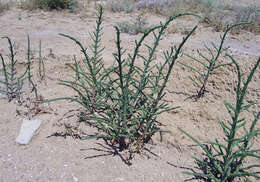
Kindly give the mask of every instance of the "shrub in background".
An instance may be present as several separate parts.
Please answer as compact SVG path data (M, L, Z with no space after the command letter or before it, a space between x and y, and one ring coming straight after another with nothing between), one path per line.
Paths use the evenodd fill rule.
M224 0L141 0L136 3L137 10L146 9L153 12L163 15L168 16L173 16L178 14L182 12L191 12L201 14L202 18L203 16L202 22L207 26L212 26L217 31L223 31L228 24L236 24L240 22L249 22L253 23L249 26L242 26L238 27L231 32L238 32L239 34L240 30L247 30L258 33L260 32L260 6L255 6L249 5L244 7L234 4L229 3Z
M234 14L235 18L235 22L251 22L251 25L249 26L245 26L239 27L237 28L248 30L252 32L259 33L260 33L260 7L254 6L249 6L247 7L239 7L233 8L235 13Z
M135 35L139 33L143 33L150 29L150 28L146 26L147 23L145 19L144 19L140 16L138 16L135 21L134 23L127 22L123 22L117 23L117 25L119 28L119 29L121 32Z
M58 10L63 9L67 9L74 10L76 5L76 0L27 0L19 5L22 6L20 7L27 9L38 9L36 8L45 9L50 9L48 10L56 9Z
M227 24L236 24L240 22L249 22L252 24L249 26L239 26L232 30L232 33L238 33L242 30L247 30L251 32L258 33L260 32L260 7L250 5L248 6L226 5L224 6L218 6L212 10L207 13L203 13L204 18L201 22L208 24L208 25L214 27L215 31L220 31L224 30Z
M134 9L134 0L108 0L107 4L106 2L106 7L112 12L120 12L131 13Z
M151 10L157 13L169 16L173 16L178 14L181 12L189 11L202 13L200 12L209 12L213 9L218 5L218 1L214 0L141 0L135 5L138 10L142 9L146 9Z
M8 10L10 7L10 2L4 1L5 0L0 0L0 15L3 11L4 13L4 10Z
M169 7L173 6L174 3L176 5L174 0L140 0L136 5L137 10L145 9L150 10L159 14L166 14L166 13L169 8Z

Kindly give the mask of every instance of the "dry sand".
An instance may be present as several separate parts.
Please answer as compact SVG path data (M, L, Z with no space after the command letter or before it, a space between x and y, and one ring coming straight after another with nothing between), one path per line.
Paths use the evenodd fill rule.
M113 155L113 151L107 147L102 140L92 140L82 141L69 136L65 138L61 137L47 137L58 131L65 131L64 124L77 127L76 132L83 132L87 134L98 132L96 129L77 123L77 109L80 109L79 105L65 101L54 102L41 106L46 113L40 113L31 118L36 119L42 119L44 122L28 146L22 146L15 143L15 139L18 134L22 119L28 117L28 109L20 106L14 102L9 103L6 99L0 99L0 182L65 182L75 181L86 182L153 181L169 181L180 182L191 178L181 172L188 168L194 169L195 165L192 156L202 154L199 148L177 128L183 128L201 141L212 140L216 138L221 138L222 131L216 120L217 117L224 120L230 118L223 105L224 100L234 103L235 97L236 75L232 66L220 68L215 73L210 80L205 97L197 101L186 98L195 93L196 89L188 78L192 73L176 63L166 90L166 99L171 106L178 106L182 108L161 115L158 119L172 133L163 135L162 142L159 136L154 136L153 143L146 146L153 153L145 152L141 155L135 154L130 166L126 165L121 159L119 155ZM27 34L30 35L33 53L38 58L38 48L39 40L42 40L42 50L47 72L47 77L45 81L41 81L35 76L39 93L46 99L54 98L60 96L70 96L74 94L71 90L57 84L59 79L69 79L73 73L67 65L73 63L72 58L74 54L79 59L83 57L75 44L57 33L64 33L75 37L88 47L90 43L88 35L95 23L95 9L92 7L78 13L61 12L27 11L19 9L12 9L0 15L0 36L10 36L16 43L17 58L20 63L18 67L24 68L26 58ZM244 72L248 72L260 55L260 36L244 31L239 35L228 35L225 46L230 46L230 52L234 55ZM125 20L134 20L139 13L126 14L120 13L111 13L105 10L103 28L104 35L102 44L106 47L104 57L106 66L113 63L112 52L116 50L115 43L115 32L113 27L117 22ZM214 32L212 28L200 26L185 46L184 51L195 56L197 48L204 52L203 43L218 42L221 32ZM251 120L253 111L260 111L260 72L259 67L249 87L249 91L245 101L250 102L255 101L258 103L248 112L243 115ZM167 49L172 45L180 43L183 36L179 33L171 34L164 35L157 53L159 61L161 57L161 51ZM130 35L122 33L122 43L129 51L134 45L134 40L138 39L141 35ZM157 15L146 14L147 21L152 25L165 19ZM0 51L3 55L7 55L7 41L3 39L0 42ZM183 18L176 21L189 25L196 24L196 20L189 18ZM33 59L34 75L37 74L37 59ZM260 137L254 139L256 148L260 148ZM180 60L187 60L181 56ZM123 157L128 154L122 152ZM260 160L254 161L259 164Z

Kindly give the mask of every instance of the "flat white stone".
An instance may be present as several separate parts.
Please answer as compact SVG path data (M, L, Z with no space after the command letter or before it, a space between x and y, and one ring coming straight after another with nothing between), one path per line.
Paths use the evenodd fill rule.
M28 120L24 119L21 126L18 137L16 138L16 142L19 144L25 145L28 144L35 133L40 126L42 122L42 120Z
M73 177L73 182L79 182L78 178L74 176Z

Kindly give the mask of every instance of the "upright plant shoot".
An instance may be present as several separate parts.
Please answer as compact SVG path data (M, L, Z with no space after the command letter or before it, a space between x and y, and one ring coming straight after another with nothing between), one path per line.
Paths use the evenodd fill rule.
M3 39L7 39L9 46L9 51L10 55L8 57L10 61L11 62L7 62L4 58L0 52L1 63L2 61L2 67L3 67L2 71L4 78L2 81L0 78L0 83L5 87L2 90L0 86L0 93L2 93L6 95L9 101L9 102L15 98L19 100L20 100L20 98L24 81L26 78L25 74L26 76L27 69L23 74L19 75L18 74L16 69L16 65L17 61L15 58L14 44L9 37L2 37Z
M197 90L197 95L195 95L196 98L200 98L204 96L204 95L207 90L207 86L210 78L214 71L219 68L225 66L230 65L233 63L232 62L220 64L219 61L220 56L228 49L224 47L224 43L227 35L229 31L238 26L249 24L250 23L239 23L231 26L227 28L223 36L221 36L221 40L219 46L216 46L212 41L212 48L209 47L205 45L206 50L207 49L209 56L207 56L202 53L198 51L199 57L201 58L198 58L185 54L187 57L191 58L191 61L193 61L197 63L201 66L201 68L197 68L194 66L189 66L191 65L180 61L178 62L195 73L196 76L192 77L189 77L192 81L195 86L199 88L198 92Z
M113 54L115 62L108 67L104 67L104 60L102 56L101 37L101 27L103 10L100 6L95 30L91 35L92 43L90 47L90 55L79 41L72 37L62 34L61 35L73 40L80 48L85 58L83 62L75 61L75 66L71 66L75 73L77 82L73 81L61 81L60 83L74 90L79 95L76 97L66 97L54 99L55 100L65 99L77 102L83 106L84 112L80 115L81 120L93 122L94 126L98 127L100 132L93 138L101 138L109 142L120 150L126 149L134 145L135 151L139 151L145 143L149 141L154 134L162 130L159 127L160 123L157 120L157 116L164 112L168 111L176 108L170 108L167 103L162 101L165 94L164 90L174 65L180 53L183 46L190 36L195 31L196 27L189 33L177 47L171 47L168 51L164 51L164 60L159 64L155 64L154 55L161 39L167 27L172 21L178 17L192 14L180 14L166 20L166 22L147 30L135 44L134 50L127 54L121 44L120 32L118 27L115 27L116 33L116 52ZM150 35L154 38L152 45L144 44L145 39ZM148 56L139 50L144 45L148 51ZM142 63L142 65L137 65L137 61Z

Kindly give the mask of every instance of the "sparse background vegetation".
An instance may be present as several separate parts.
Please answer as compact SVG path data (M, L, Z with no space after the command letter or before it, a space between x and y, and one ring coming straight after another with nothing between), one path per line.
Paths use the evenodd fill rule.
M246 26L238 29L244 29L258 33L260 32L260 6L253 4L248 4L247 6L241 5L242 6L236 5L240 3L231 4L228 0L158 0L154 1L144 0L140 0L136 6L138 10L145 9L149 10L162 15L169 16L178 14L182 12L191 12L201 14L202 18L203 16L202 22L207 26L213 26L216 31L223 31L227 24L235 24L241 22L251 22L253 23L250 27Z
M125 1L119 0L108 0L106 6L111 12L119 12L130 13L134 11L134 7L135 7L134 5L135 1L133 0L123 0Z
M52 10L54 9L58 10L65 9L74 10L76 8L77 2L76 0L25 0L25 1L20 3L20 7L26 9L30 9L30 10L39 8L40 9Z
M8 2L5 0L0 0L0 14L6 10L8 10L10 7L10 3L12 2Z
M260 32L260 4L249 4L245 3L239 6L240 2L236 3L232 3L228 0L104 0L106 1L101 1L109 11L114 12L119 12L130 13L134 11L146 11L166 16L170 16L178 14L184 12L191 12L200 14L203 17L201 21L206 26L210 26L214 27L215 31L223 31L227 24L235 24L241 22L252 22L252 26L242 26L237 28L233 30L233 33L238 33L242 30L245 30L259 34ZM26 9L35 9L37 8L50 10L55 9L59 10L62 9L68 9L74 11L77 9L87 8L87 5L92 1L97 2L99 1L93 0L86 1L82 0L26 0L16 1L0 0L0 10L3 11L9 9L13 4L17 4L20 7Z

